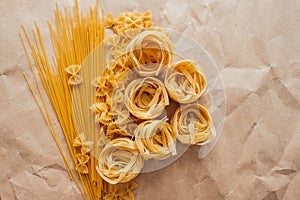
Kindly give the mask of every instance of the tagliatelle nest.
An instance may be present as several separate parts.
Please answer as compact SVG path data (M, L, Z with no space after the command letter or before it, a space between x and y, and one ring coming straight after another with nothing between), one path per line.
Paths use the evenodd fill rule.
M138 125L135 131L135 140L138 148L140 152L144 159L148 160L149 158L160 159L165 159L172 155L176 155L176 139L173 133L171 125L167 122L167 118L161 120L151 120L145 121Z
M164 160L176 154L176 139L185 144L205 144L211 141L215 135L211 118L207 110L202 105L180 105L171 118L171 124L166 116L169 112L167 108L170 103L169 97L180 103L189 103L198 100L205 90L206 86L206 82L204 74L199 64L189 60L182 60L172 65L172 60L174 54L172 44L169 38L168 34L159 29L155 29L147 30L143 29L131 30L130 29L118 35L112 35L104 41L109 49L108 54L111 59L106 70L100 78L103 84L102 89L98 81L97 91L102 90L105 95L105 99L96 107L96 116L105 118L111 120L106 124L106 135L111 141L106 144L103 150L100 154L99 167L96 169L102 178L110 183L122 183L130 180L137 175L131 175L131 167L140 169L141 165L138 161L132 165L127 163L129 154L135 158L138 154L143 160L153 159ZM107 104L106 112L98 107L103 104ZM121 159L117 158L117 153L120 153ZM117 147L118 151L112 151ZM106 86L111 84L111 88ZM134 152L134 156L130 154Z
M37 102L64 159L70 177L74 180L82 194L84 199L134 199L132 191L138 186L132 182L127 184L122 188L115 184L128 182L135 178L142 170L145 160L152 159L164 160L176 154L176 139L185 144L194 144L203 145L209 143L215 136L214 126L207 110L199 104L184 105L180 108L180 103L189 103L198 100L206 88L206 81L201 66L192 61L182 60L172 65L175 56L170 34L159 28L153 28L152 16L150 11L145 12L121 13L116 19L109 13L103 21L99 17L98 1L95 7L90 9L88 16L80 13L78 1L75 1L74 15L65 7L65 14L57 7L55 12L56 22L55 28L49 23L50 33L54 49L54 65L49 63L38 25L33 31L35 42L31 42L27 32L23 26L23 30L40 77L52 104L64 133L76 169L82 184L78 184L68 161L63 152L42 94L33 68L32 71L40 93L42 104L36 95L25 72L24 76ZM30 64L32 63L23 36L19 34ZM116 34L105 36L104 27L113 29ZM176 104L175 112L172 117L169 109ZM100 49L99 55L92 54L95 49ZM170 117L171 121L166 117L161 119L164 114ZM173 99L178 104L168 99Z
M168 36L164 33L160 31L154 30L147 30L142 32L132 39L126 48L126 52L128 52L130 61L131 61L137 73L142 76L156 76L170 64L173 56L173 47L171 41Z
M138 79L132 81L125 90L124 97L124 102L127 108L131 114L141 119L153 119L161 115L166 107L169 103L168 95L163 83L159 80L155 78L151 77L144 78Z
M181 60L173 65L168 70L165 77L165 85L168 91L170 97L175 101L181 103L190 103L197 100L202 95L206 88L206 81L201 67L197 64L189 60Z
M97 171L102 178L106 181L111 184L124 183L129 181L136 177L140 172L143 166L143 160L137 149L135 142L127 138L120 138L109 141L104 148L101 152L99 158L99 163L97 167Z
M199 104L189 104L180 107L176 110L171 120L171 124L177 139L184 144L192 144L203 145L208 143L214 139L216 134L211 117L209 113L206 108Z
M99 164L97 171L103 179L112 184L123 183L132 180L142 168L141 161L150 159L163 160L177 154L176 149L176 139L185 144L194 144L203 145L209 143L215 136L212 120L207 110L202 105L179 105L197 101L206 89L206 82L204 74L199 64L189 60L182 60L172 65L173 47L168 34L159 29L146 30L142 29L132 30L128 29L117 35L111 35L104 42L108 49L108 55L111 59L105 72L93 83L96 87L96 96L103 98L100 103L93 104L97 122L106 127L106 137L110 140L104 147L99 157ZM171 123L166 117L171 113L167 108L172 103L177 109L171 118ZM170 102L169 97L180 104Z

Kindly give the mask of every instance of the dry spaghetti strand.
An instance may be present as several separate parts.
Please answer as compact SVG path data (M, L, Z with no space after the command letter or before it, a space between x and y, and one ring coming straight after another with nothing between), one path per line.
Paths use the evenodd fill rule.
M22 26L23 32L32 55L30 55L26 46L24 38L21 33L19 35L21 40L38 89L38 93L42 101L40 101L37 94L30 83L26 74L24 76L33 95L41 111L66 164L67 171L74 180L83 196L84 199L100 199L107 194L108 186L96 172L97 160L87 152L86 156L78 156L79 151L77 147L73 146L73 142L78 135L80 130L84 129L87 140L98 141L97 129L91 123L83 128L83 120L88 119L93 121L93 118L82 110L95 99L90 84L83 85L82 81L78 82L82 89L77 91L73 86L68 83L69 74L65 70L66 67L73 65L82 65L83 69L75 71L83 75L83 80L89 80L91 76L99 75L105 66L104 59L104 53L100 51L90 62L84 62L85 58L91 52L103 41L104 35L104 25L102 19L99 18L98 7L98 0L94 8L90 8L90 12L86 15L81 14L79 10L78 1L76 0L73 13L66 7L64 13L56 3L55 16L55 27L49 20L48 23L54 54L53 64L50 63L38 24L35 22L35 28L32 32L33 36L33 43L24 26ZM46 102L41 89L40 82L41 82L48 96L63 131L69 150L74 165L78 165L80 161L78 158L84 158L88 155L90 159L81 160L81 164L87 164L88 174L78 173L77 178L72 171L69 163L63 151L56 132L53 125ZM88 95L82 98L85 95L80 95L84 91L88 91ZM96 65L101 67L97 70L94 69ZM74 101L79 102L73 107ZM35 71L37 71L40 81L39 81ZM73 76L79 77L79 75L73 73ZM79 184L78 177L81 182L82 186ZM73 110L77 110L74 115ZM76 91L73 97L73 91ZM36 69L34 68L33 59Z

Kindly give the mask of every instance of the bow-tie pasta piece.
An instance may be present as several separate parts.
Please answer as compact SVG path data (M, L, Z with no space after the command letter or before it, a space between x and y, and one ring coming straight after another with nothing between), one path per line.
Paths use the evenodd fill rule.
M128 30L135 29L149 28L153 26L152 17L151 11L147 11L143 14L138 12L129 13L131 12L126 12L122 13L116 18L113 17L113 15L109 13L104 19L105 26L108 28L112 28L113 29L115 33L122 33Z
M74 85L72 86L77 85L83 82L83 78L79 75L79 72L81 68L81 65L69 65L69 66L65 68L65 70L68 74L68 84L72 85Z
M191 61L187 60L183 60L178 62L171 66L168 70L165 77L165 85L168 91L170 98L177 102L182 103L190 103L197 100L202 95L206 88L206 81L201 66Z
M193 144L202 145L206 144L210 142L214 139L216 134L212 120L210 114L206 108L199 104L189 104L180 107L176 110L171 120L171 124L176 137L181 143L186 144Z

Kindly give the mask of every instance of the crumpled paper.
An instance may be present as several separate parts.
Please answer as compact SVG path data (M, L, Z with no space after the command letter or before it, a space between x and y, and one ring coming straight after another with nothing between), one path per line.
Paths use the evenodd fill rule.
M135 191L137 200L153 199L153 195L158 199L164 200L199 199L268 199L300 199L300 144L300 55L300 41L299 37L300 27L300 1L233 1L195 0L183 1L179 0L167 1L131 1L111 0L100 3L105 10L115 15L126 10L130 11L137 10L142 12L150 9L153 13L155 23L160 26L174 29L194 39L209 52L221 72L226 92L226 118L222 134L212 152L203 159L198 158L199 147L192 146L173 164L158 171L139 175L136 180L140 187ZM30 30L34 18L39 22L44 38L49 37L46 21L46 17L53 19L52 12L54 5L53 1L23 0L0 2L1 41L0 74L0 135L0 199L82 199L75 185L69 178L58 150L22 75L23 70L29 72L29 67L17 33L22 23ZM94 1L81 1L81 5L85 11ZM72 6L72 0L64 1L60 0L58 4ZM65 149L66 149L61 131L58 132ZM50 50L50 41L46 41L46 47ZM58 131L60 126L55 122Z

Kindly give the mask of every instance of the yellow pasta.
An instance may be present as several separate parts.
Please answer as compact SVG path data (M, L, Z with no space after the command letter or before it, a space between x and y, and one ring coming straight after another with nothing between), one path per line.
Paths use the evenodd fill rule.
M123 34L124 35L125 33L125 35L129 40L133 38L138 35L141 31L141 29L130 29L126 30ZM146 26L145 28L147 28Z
M113 34L109 36L108 36L104 39L103 43L113 46L119 45L118 44L120 40L120 35L118 34Z
M104 97L108 95L111 95L111 93L113 89L115 82L114 77L112 75L109 75L105 76L100 76L93 80L92 83L95 88L96 86L96 96L99 97Z
M127 182L135 178L140 172L143 166L143 160L137 149L135 142L127 138L119 138L110 141L106 144L104 148L101 152L99 156L99 163L97 167L97 170L101 177L110 184L114 184Z
M107 70L108 75L109 74L113 74L115 82L117 82L125 76L126 76L130 69L130 64L129 59L127 55L121 55L123 56L118 56L118 58L111 61L109 66Z
M88 174L89 172L87 165L88 161L89 161L89 157L88 155L78 154L76 156L78 163L76 165L76 170L80 173L84 174Z
M32 54L31 58L21 32L19 34L31 67L41 98L40 102L26 74L24 76L60 150L71 178L73 178L82 194L84 199L134 199L132 190L136 189L137 184L131 181L139 174L143 167L144 160L153 159L164 160L176 154L176 137L181 143L204 145L211 141L215 136L215 130L210 116L207 110L199 104L184 105L178 108L173 115L170 124L166 117L161 119L169 102L169 98L180 103L188 103L198 100L206 88L206 82L202 69L198 64L188 60L182 60L172 65L174 50L169 34L158 28L153 28L152 16L150 11L143 13L135 12L131 13L127 12L121 13L116 19L109 13L103 22L99 17L97 1L95 7L90 9L89 14L85 15L79 11L78 1L75 0L74 15L66 8L64 14L57 6L55 12L55 29L49 21L49 28L54 50L54 64L49 63L39 28L35 21L35 28L33 32L34 44L30 39L26 29L22 27ZM65 136L75 168L78 173L76 177L73 172L60 144L34 69L31 60L33 58L41 80L55 111ZM104 26L113 29L115 33L104 38ZM104 52L107 46L109 52L108 57ZM92 59L86 59L92 51ZM106 58L111 58L110 62L106 65ZM123 185L115 185L119 183L127 183ZM158 77L164 79L163 83Z
M126 130L122 129L119 128L118 124L114 123L110 123L112 124L108 125L106 132L106 134L109 139L113 139L119 137L130 137L131 139L132 135L129 134Z
M73 146L81 149L81 154L85 155L86 154L87 154L92 150L94 143L95 142L86 140L85 134L81 133L73 140Z
M135 130L135 140L140 153L145 160L147 160L151 158L156 159L160 159L160 160L168 158L172 155L176 155L176 139L171 126L167 121L167 118L161 120L151 120L145 121L139 124Z
M193 144L202 145L206 144L210 142L214 139L216 134L212 120L210 115L206 108L199 104L189 104L180 107L176 110L171 120L171 124L176 137L181 143L186 144Z
M168 95L163 83L159 80L155 78L151 77L145 77L147 78L137 79L133 80L126 88L124 94L124 102L127 108L131 114L141 119L153 119L159 116L164 112L165 106L169 105Z
M64 69L66 70L66 71L69 75L68 83L71 85L76 85L80 84L83 80L83 79L79 74L79 70L81 69L81 65L71 65Z
M118 127L122 130L126 131L131 137L132 138L134 137L134 133L137 126L140 122L139 123L139 119L135 118L131 116L129 117L123 122L119 124L118 123Z
M190 103L197 100L202 95L206 88L206 81L201 67L197 64L189 60L181 60L173 65L167 72L165 78L165 85L168 91L170 98L177 102L182 103Z
M108 104L99 102L92 105L91 108L95 113L95 121L104 125L108 125L108 124L112 123L113 119L113 115L111 115L111 109L109 105Z
M170 39L166 35L166 34L160 31L154 30L145 30L140 33L133 38L129 43L126 48L126 52L128 52L131 62L134 68L139 75L144 76L157 76L161 72L171 63L173 55L173 47Z
M122 13L116 18L114 18L112 14L109 13L105 18L105 24L107 28L111 28L113 29L115 33L122 33L128 30L134 29L149 28L153 26L151 11L147 11L143 14L136 12L131 13L127 12Z
M82 127L77 121L82 121L83 117L79 115L73 115L74 111L80 108L80 105L73 106L72 93L83 86L87 81L86 77L92 75L83 76L82 72L86 70L83 62L91 51L103 41L104 35L104 25L99 16L98 1L95 7L90 8L90 12L86 15L81 13L78 6L78 1L75 0L74 14L67 8L63 11L59 9L58 4L56 4L55 15L55 26L48 22L54 52L53 63L50 63L39 27L35 21L35 28L32 32L34 41L32 42L24 26L22 26L23 34L19 33L20 38L26 53L35 81L38 87L38 91L42 101L42 105L39 101L25 73L24 75L33 94L57 144L66 164L70 177L74 180L82 194L84 199L102 199L107 192L107 183L97 174L96 170L97 160L90 154L93 147L98 144L91 141L91 138L97 141L98 137L90 132L85 132L77 131L77 126ZM62 149L52 122L53 120L50 116L48 107L45 101L41 87L34 68L34 63L37 69L38 74L55 111L56 115L64 134L66 143L67 143L72 160L78 173L77 176L73 173ZM102 68L99 68L93 72L96 73ZM105 59L101 59L97 62L100 63ZM24 34L27 44L23 38ZM31 52L27 51L29 46ZM106 66L103 63L99 66ZM90 96L91 100L93 100L93 96ZM86 103L81 102L84 106Z

